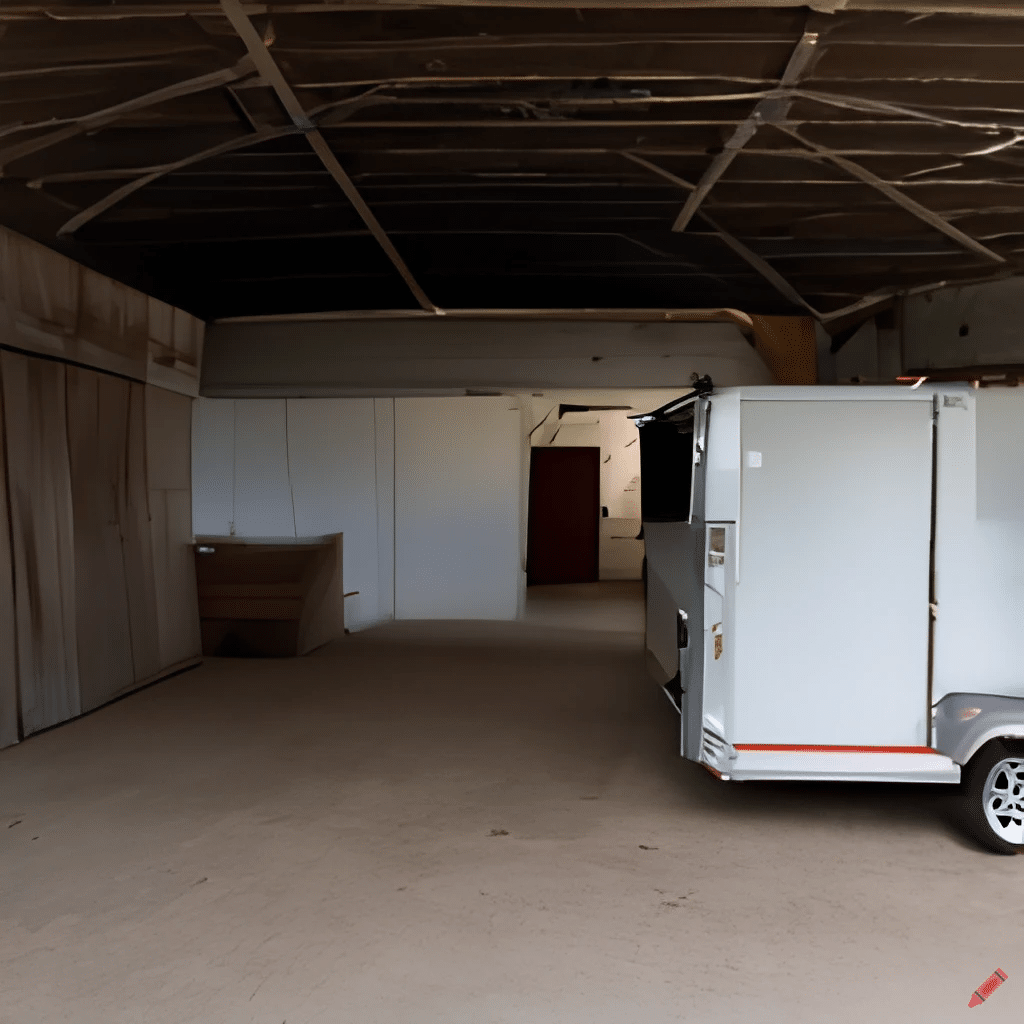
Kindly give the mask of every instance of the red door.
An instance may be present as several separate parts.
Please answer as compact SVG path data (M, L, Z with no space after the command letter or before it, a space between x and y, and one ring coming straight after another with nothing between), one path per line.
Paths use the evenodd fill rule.
M598 580L599 523L600 515L600 449L596 447L546 447L531 449L527 559L528 585L593 582Z

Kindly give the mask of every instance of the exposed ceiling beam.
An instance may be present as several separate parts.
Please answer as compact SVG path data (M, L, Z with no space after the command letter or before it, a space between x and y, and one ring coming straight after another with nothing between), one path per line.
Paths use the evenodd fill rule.
M701 210L700 215L723 241L727 245L751 266L779 292L792 302L808 310L814 318L821 320L822 315L801 296L794 287L761 257L715 222L705 211ZM624 157L662 177L690 191L692 195L696 193L697 186L645 159L628 152L622 152Z
M684 231L708 194L725 173L740 151L753 137L761 124L783 118L787 115L791 105L791 99L761 99L748 118L737 127L722 151L715 157L690 195L672 227L672 231ZM779 84L781 89L789 89L795 86L804 72L809 68L818 51L819 33L805 31L793 51Z
M389 258L423 309L435 314L442 312L428 297L418 283L354 184L301 104L269 51L265 42L243 10L240 0L220 0L222 10L245 45L249 54L264 80L272 87L295 125L302 131L311 147L352 204Z
M963 128L1002 129L1011 131L1022 126L1024 122L1024 108L1017 112L1017 124L1011 124L1003 120L970 121L961 119L946 117L904 105L889 102L806 89L796 89L793 94L799 98L811 100L836 108L868 112L875 112L891 115L889 120L881 123L892 123L895 118L918 120L934 124ZM791 125L794 120L787 120ZM805 123L811 119L804 118Z
M116 205L135 192L163 176L210 158L299 132L295 126L255 133L233 139L190 155L177 161L147 169L120 170L92 172L92 176L86 180L102 180L111 176L122 177L144 171L139 175L82 210L64 224L58 231L58 237L71 236L82 227ZM39 188L46 179L37 179L28 183L29 187Z
M172 162L146 167L118 168L104 168L85 171L58 172L33 178L26 182L27 187L37 189L48 183L64 183L132 178L137 179L127 191L112 203L107 203L107 197L100 201L107 205L86 217L84 211L79 227L115 204L121 199L158 178L226 153L241 151L271 140L299 134L301 129L292 124L278 128L268 128L240 137L235 137ZM324 111L346 106L353 112L358 109L377 91L374 87L357 96L324 104L309 111L313 119Z
M485 321L567 321L712 322L731 322L745 329L753 329L753 321L747 313L731 308L707 309L612 309L577 308L573 309L478 309L446 309L446 318ZM373 320L415 320L429 317L429 312L421 310L375 310L353 311L344 310L318 313L276 314L222 318L214 320L214 324L249 323L360 321Z
M179 0L163 4L119 4L116 13L105 5L85 6L37 3L8 5L0 14L0 20L36 20L46 18L58 20L119 20L129 18L159 18L219 14L217 3L198 0ZM422 0L416 3L405 0L324 0L318 3L303 2L293 3L244 3L239 6L246 15L315 13L349 11L416 10L451 7L509 7L550 9L550 0ZM1023 17L1024 9L1014 0L811 0L810 8L832 15L842 11L889 11L924 15L930 13ZM587 7L597 9L687 9L788 8L793 6L793 0L588 0Z
M254 68L252 60L247 55L233 67L216 71L191 78L74 119L71 123L53 132L0 150L0 170L15 161L48 148L82 133L111 124L127 114L147 108L170 100L204 91L237 81L253 72ZM18 130L42 127L41 125L18 126Z
M823 316L823 323L829 330L835 330L836 325L845 319L858 314L870 314L886 306L897 296L911 296L940 290L944 288L957 287L1003 280L1011 276L1013 271L1006 269L995 273L981 276L975 274L955 279L945 279L907 288L888 287L872 293L848 305L828 312Z
M921 220L962 244L967 249L996 263L1006 263L1005 258L958 229L938 214L928 209L879 177L856 163L836 154L825 147L806 139L793 129L777 123L776 128L874 188Z

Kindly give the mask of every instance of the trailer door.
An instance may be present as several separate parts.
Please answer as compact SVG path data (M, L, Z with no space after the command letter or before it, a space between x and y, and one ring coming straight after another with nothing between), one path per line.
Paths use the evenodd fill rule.
M932 492L932 405L928 394L919 399L835 401L742 401L741 421L742 455L733 740L736 744L799 745L922 746L928 743L929 560Z

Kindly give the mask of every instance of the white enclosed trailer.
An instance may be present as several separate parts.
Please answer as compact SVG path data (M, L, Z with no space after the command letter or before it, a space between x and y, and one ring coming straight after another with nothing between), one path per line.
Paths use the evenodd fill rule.
M1016 389L975 389L967 385L710 388L704 387L636 421L640 427L643 534L646 543L647 661L682 717L681 752L724 780L866 780L961 784L965 824L990 848L1006 853L1024 848L1024 392Z

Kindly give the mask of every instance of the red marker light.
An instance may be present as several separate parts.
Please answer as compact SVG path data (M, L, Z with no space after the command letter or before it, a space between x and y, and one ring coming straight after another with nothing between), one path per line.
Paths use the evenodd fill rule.
M1006 973L998 969L973 993L969 1003L969 1007L974 1007L979 1005L987 999L1007 978Z

